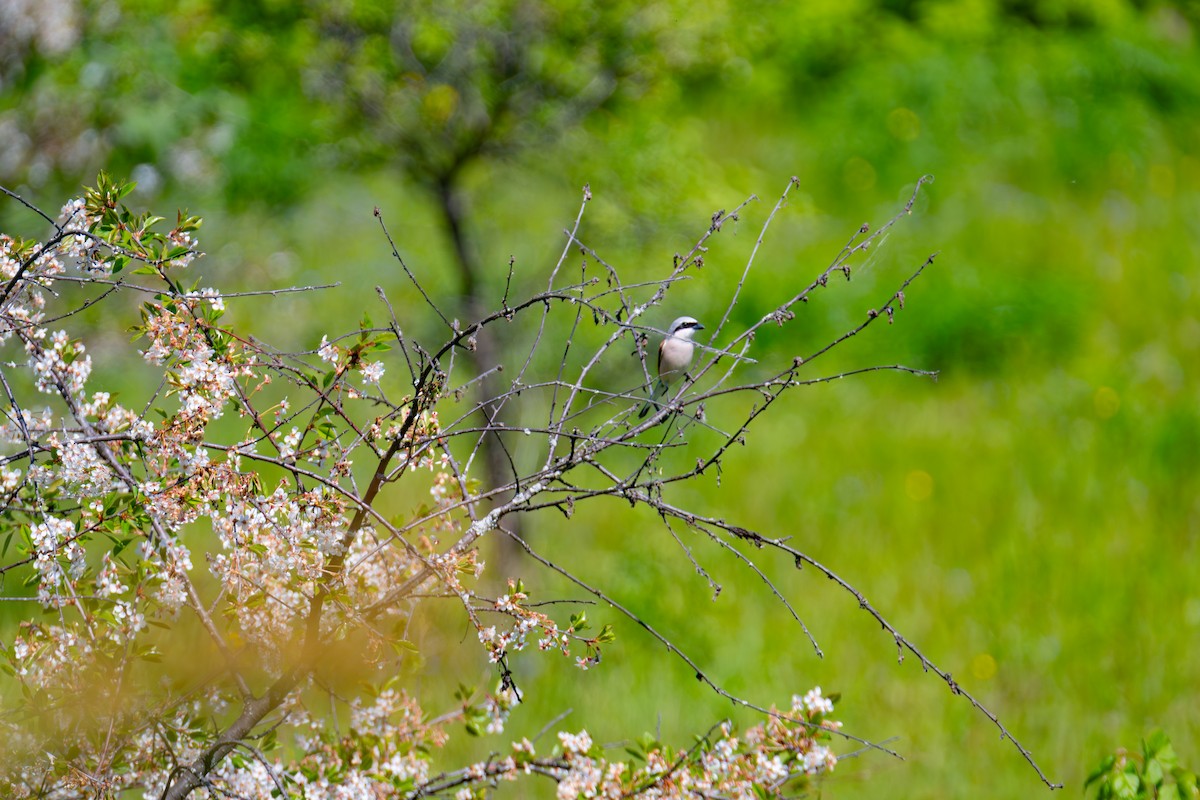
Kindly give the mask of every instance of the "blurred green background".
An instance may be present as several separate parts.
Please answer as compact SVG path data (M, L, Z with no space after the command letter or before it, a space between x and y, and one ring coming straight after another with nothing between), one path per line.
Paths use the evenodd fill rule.
M997 715L1072 794L1101 755L1161 725L1193 768L1200 754L1200 477L1200 64L1195 43L1200 5L1112 0L961 0L687 4L284 2L47 2L0 7L0 183L51 209L104 169L140 181L133 201L162 213L180 205L204 216L202 285L260 288L341 280L340 290L278 301L244 321L280 345L314 345L323 333L350 329L383 284L412 331L437 330L391 258L371 210L379 205L404 256L434 295L452 306L463 287L437 197L447 181L459 193L485 296L497 297L512 255L521 287L541 286L588 181L596 198L585 215L584 239L626 274L660 278L707 226L712 211L762 196L714 240L703 275L676 300L701 320L718 318L770 206L793 174L801 184L774 225L737 315L751 322L821 270L861 222L890 218L925 172L937 181L851 284L838 284L755 344L763 369L814 349L876 307L930 252L941 251L895 320L840 348L815 370L894 362L941 371L938 383L884 373L793 392L726 461L723 477L675 490L674 501L790 541L855 585L906 635ZM534 522L540 549L653 621L729 690L765 706L817 684L844 695L838 714L851 732L897 748L905 762L870 753L841 763L820 791L825 797L1015 797L1046 791L998 730L910 659L898 666L890 639L829 580L752 553L785 590L827 653L821 661L757 577L701 541L686 540L724 590L717 600L657 519L614 503ZM657 728L677 745L732 710L630 624L594 608L593 620L618 623L619 640L591 672L531 653L513 664L529 696L500 742L456 740L449 755L487 753L571 707L564 728L587 727L598 742ZM422 644L429 667L410 678L418 690L494 679L456 627L442 646L431 622ZM0 203L4 231L45 233L16 203ZM529 565L525 576L540 598L579 595Z

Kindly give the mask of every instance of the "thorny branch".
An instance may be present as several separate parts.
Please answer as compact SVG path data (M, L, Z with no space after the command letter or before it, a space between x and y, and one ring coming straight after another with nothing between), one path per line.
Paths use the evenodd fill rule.
M26 551L0 564L0 579L11 570L40 568L43 602L54 608L65 631L71 609L100 650L95 618L102 609L160 616L162 601L146 599L169 585L207 634L223 665L181 698L233 684L236 714L186 748L165 742L156 723L126 726L139 759L165 753L174 767L155 784L162 798L180 800L201 786L221 792L235 751L248 752L280 793L287 793L260 746L249 745L272 713L303 706L302 690L315 679L327 652L356 630L385 652L418 604L432 597L456 598L498 667L504 691L516 690L509 657L524 643L483 623L478 612L493 610L543 634L553 649L586 648L585 664L598 660L605 638L565 628L524 600L518 583L486 606L470 587L481 570L475 546L487 534L509 535L538 565L561 574L644 629L718 695L776 720L798 722L788 715L726 691L671 639L597 584L554 564L504 524L548 508L570 518L585 501L608 496L646 507L661 519L715 595L721 587L676 535L672 520L702 534L737 558L783 606L821 656L797 608L738 545L742 543L812 567L840 586L906 651L996 725L1050 788L1058 788L997 717L888 622L853 585L784 541L681 508L665 499L666 488L717 470L732 445L752 440L755 422L791 389L869 372L891 371L936 378L936 373L895 363L813 375L812 362L903 308L906 288L935 260L933 253L858 323L814 350L775 367L750 356L756 332L767 324L786 325L835 272L851 278L855 257L882 243L889 231L910 213L928 175L918 180L906 205L880 227L860 226L825 268L740 332L726 334L771 227L798 181L792 178L764 221L741 273L691 371L644 421L634 416L654 376L649 349L664 332L642 320L661 309L680 281L700 280L709 242L757 198L715 214L696 243L656 280L626 280L618 267L580 239L588 189L544 288L517 300L511 261L499 307L463 324L447 315L420 282L376 209L390 252L449 337L434 346L402 330L390 298L379 289L390 324L327 337L315 351L287 354L239 332L222 318L225 300L258 294L185 291L166 271L196 252L182 233L156 251L136 239L100 235L74 217L56 223L50 240L11 257L0 305L0 324L42 370L39 389L58 398L60 409L39 418L19 399L32 378L0 370L8 403L3 420L10 451L0 455L0 469L25 466L20 480L5 487L7 523L30 530ZM126 291L145 296L143 333L156 344L147 351L169 367L144 408L179 393L182 408L151 429L103 399L83 396L82 349L39 330ZM94 268L101 253L146 265L151 285L93 271L60 278L95 293L48 318L31 317L23 305L51 282L47 261L65 247ZM113 573L138 582L137 591L97 575L85 592L60 568L113 529L143 538L158 567ZM434 505L406 519L389 518L379 503L384 487L416 476L418 467L434 470ZM120 496L98 513L86 510L87 492L71 507L40 476L68 461L82 464L67 486L111 483ZM193 577L185 538L200 517L210 517L223 547L208 559L221 587L215 594ZM498 757L475 769L449 772L416 782L409 797L429 796L511 775L514 766ZM475 457L486 437L494 437L512 474L508 484L475 488ZM471 371L469 358L484 331L507 342L496 362ZM228 405L247 423L239 440L223 439L208 428ZM379 355L392 344L401 351L407 379L382 381ZM526 770L560 780L572 769L568 760L528 758ZM733 421L709 410L736 395L754 397L757 403ZM138 631L127 626L111 657L122 666L135 656ZM670 468L662 456L680 449L696 456L691 468ZM29 626L20 639L62 648L45 629ZM72 532L54 539L48 533L65 513L80 517ZM897 753L852 734L799 720L875 750ZM104 758L112 759L116 717L109 721ZM177 699L155 703L177 715L186 707ZM483 398L463 391L471 386L492 386ZM273 492L262 486L267 475L280 484ZM5 190L44 219L52 218ZM69 693L50 704L66 709Z

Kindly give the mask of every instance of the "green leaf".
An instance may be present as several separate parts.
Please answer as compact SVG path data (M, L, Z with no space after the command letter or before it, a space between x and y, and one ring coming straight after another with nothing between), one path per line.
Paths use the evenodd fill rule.
M182 232L188 232L196 230L201 227L203 220L197 216L188 216L185 212L180 211L178 216L177 229Z
M1162 766L1157 759L1150 759L1146 761L1144 777L1145 781L1151 785L1158 786L1162 783L1164 776L1164 771Z
M642 735L638 741L638 743L644 752L650 752L661 748L661 744L658 740L655 735L647 732Z
M1103 758L1099 765L1089 774L1084 783L1085 788L1101 778L1111 770L1115 764L1116 760L1116 755L1110 754Z
M1160 751L1171 746L1170 740L1163 730L1159 729L1152 732L1143 743L1143 750L1146 758L1152 758Z
M410 641L403 639L393 640L388 642L397 655L402 656L408 653L418 653L419 651L415 644Z
M1185 797L1192 798L1200 798L1200 787L1198 787L1198 780L1196 774L1178 767L1172 770L1172 775Z
M1135 773L1126 771L1117 774L1111 782L1114 796L1123 800L1136 800L1141 783L1141 781Z

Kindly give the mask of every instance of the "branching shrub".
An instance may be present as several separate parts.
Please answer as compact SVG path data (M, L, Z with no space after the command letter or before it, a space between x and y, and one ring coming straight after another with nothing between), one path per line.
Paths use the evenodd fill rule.
M683 649L605 591L601 577L570 574L505 525L507 520L551 508L569 520L578 505L600 497L621 498L672 525L684 525L733 553L803 627L800 616L746 553L757 549L816 569L843 587L894 638L900 657L911 653L1009 735L999 721L905 638L847 582L785 541L676 506L666 489L720 469L728 448L751 439L755 421L792 388L875 370L932 374L898 364L820 375L811 366L832 349L904 308L904 290L933 256L840 336L752 379L740 380L760 327L786 324L800 307L910 212L913 201L876 230L864 225L806 285L782 288L780 302L739 332L730 323L759 249L756 245L720 319L711 320L689 371L644 419L636 415L655 374L653 349L662 334L642 320L703 264L707 242L747 206L716 214L695 245L652 283L629 281L578 237L588 192L543 290L518 300L505 291L488 314L461 324L420 289L443 328L441 342L417 341L399 323L420 309L396 310L381 289L380 325L365 315L355 330L330 333L310 352L285 352L243 332L228 305L265 302L285 289L232 293L187 282L201 220L181 214L165 233L163 219L124 206L130 186L104 177L54 219L5 189L51 227L46 241L0 238L0 343L4 348L3 490L4 670L0 793L7 797L110 796L137 789L149 797L352 797L478 796L500 781L536 776L556 782L559 797L783 797L835 766L837 740L891 752L842 730L819 687L769 709L726 692ZM556 745L522 740L480 762L435 774L433 755L459 723L477 734L498 734L526 691L511 665L514 654L534 645L590 669L616 636L611 624L594 631L583 612L532 602L524 581L492 575L497 597L486 596L479 545L483 537L512 536L535 572L555 571L637 623L716 692L762 714L762 722L743 730L721 721L684 750L646 739L618 761L583 732L558 732ZM454 602L497 671L497 689L483 696L416 697L394 667L415 648L406 635L415 609L434 597ZM136 383L97 387L89 345L71 332L81 313L99 304L112 327L133 325L137 359L152 377L147 397L118 396ZM478 397L470 353L482 334L504 330L498 395ZM340 660L369 687L341 700L349 725L331 721L319 667ZM496 437L512 469L507 485L481 485L474 475L483 437ZM396 484L429 492L430 501L414 517L388 517L380 493ZM756 401L733 425L705 411L737 394ZM764 221L758 243L787 200L793 181ZM393 243L394 256L418 288L422 286ZM138 298L139 317L133 321L122 298Z

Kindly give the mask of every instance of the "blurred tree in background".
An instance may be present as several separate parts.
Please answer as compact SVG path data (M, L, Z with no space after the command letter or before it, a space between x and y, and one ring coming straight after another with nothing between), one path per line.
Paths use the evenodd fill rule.
M781 469L728 475L712 506L753 496L742 511L761 527L788 530L832 563L849 564L876 604L908 609L901 628L962 663L955 671L987 689L993 705L1018 714L1035 750L1079 781L1097 754L1160 724L1184 753L1199 750L1200 667L1184 656L1200 628L1200 593L1184 567L1200 555L1200 314L1200 135L1200 13L1194 3L958 0L592 6L585 3L139 3L46 1L0 3L0 182L41 197L72 190L102 167L137 178L142 195L237 216L206 268L315 281L324 267L355 283L400 285L371 225L370 207L403 208L399 249L444 298L471 291L448 213L457 207L482 287L503 287L512 255L518 283L541 261L580 184L605 187L591 213L592 241L607 241L622 261L665 270L681 233L750 192L770 192L781 173L800 175L799 222L779 236L772 276L748 284L746 310L798 261L823 257L848 217L891 206L918 174L937 175L929 212L891 240L851 291L868 292L920 246L942 247L936 280L917 288L930 307L902 336L856 342L858 355L942 369L939 388L867 383L814 394L778 422ZM880 686L872 714L843 717L857 730L902 718L911 765L882 767L912 798L978 790L983 772L999 797L1027 790L1026 777L975 721L885 662L887 654L829 597L827 626L840 640L825 663L795 666L856 696ZM627 581L629 595L684 608L706 592L654 557L659 542L619 536L621 516L595 522L586 556ZM695 638L732 676L779 686L792 677L762 662L780 649L769 630L745 623L752 598L725 594ZM763 335L758 346L790 353L792 338L844 327L849 307L813 305L787 335ZM295 315L297 338L319 339L323 320L362 303L332 298L319 314ZM598 674L587 692L599 698L629 691ZM703 317L709 292L683 287L690 312ZM737 246L711 255L713 281ZM650 587L678 583L679 600ZM650 686L636 708L665 696ZM565 689L560 705L583 703Z

